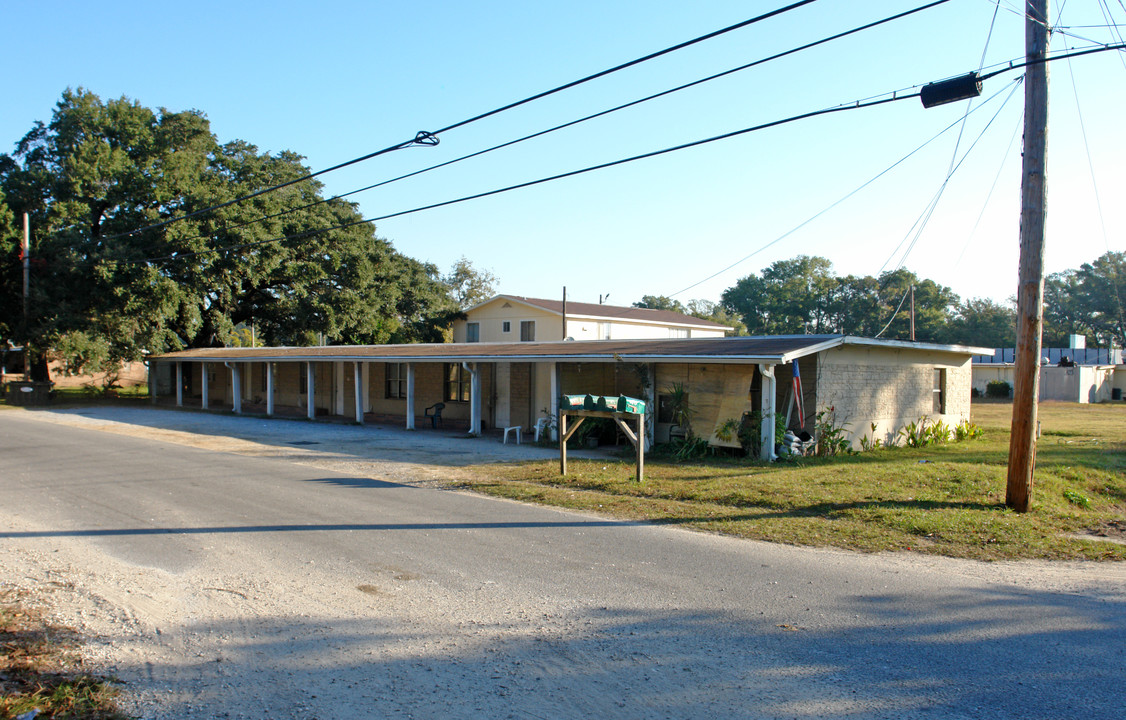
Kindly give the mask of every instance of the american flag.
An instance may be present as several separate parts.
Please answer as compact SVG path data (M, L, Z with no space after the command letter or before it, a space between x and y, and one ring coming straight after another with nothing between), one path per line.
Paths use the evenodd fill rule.
M804 429L805 424L804 405L799 367L797 359L792 360L793 389L794 401L797 408L800 428Z

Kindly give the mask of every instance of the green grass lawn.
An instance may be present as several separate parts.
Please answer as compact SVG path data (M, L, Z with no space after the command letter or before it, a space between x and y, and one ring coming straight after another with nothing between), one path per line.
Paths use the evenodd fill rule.
M1021 515L1004 507L1011 404L975 404L972 419L985 431L981 439L916 449L893 448L834 458L811 458L771 464L721 458L685 463L655 458L646 461L646 482L634 483L632 461L569 460L569 475L561 477L557 461L492 466L471 476L463 486L492 495L763 540L813 546L828 546L866 551L909 551L979 559L1126 559L1126 545L1097 539L1101 535L1126 539L1126 404L1089 405L1046 403L1039 406L1043 435L1039 443L1031 512Z
M126 403L140 403L149 401L147 386L143 385L115 388L108 393L103 392L100 388L74 387L57 387L53 389L50 401L50 407L68 407L78 405L113 403L117 404ZM9 405L0 392L0 409L13 406Z

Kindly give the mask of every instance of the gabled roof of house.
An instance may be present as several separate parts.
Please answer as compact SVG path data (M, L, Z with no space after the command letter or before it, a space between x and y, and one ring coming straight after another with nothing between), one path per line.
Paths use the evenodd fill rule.
M467 343L251 348L203 348L151 356L150 360L175 360L221 362L276 361L488 362L493 361L533 362L537 361L741 363L779 364L844 345L905 349L921 352L942 352L968 356L982 353L983 348L862 338L842 335L780 336L650 340L606 340L502 343Z
M609 320L619 320L637 323L654 324L668 326L693 327L729 331L734 328L722 324L673 311L567 301L567 313L570 318L583 318ZM467 313L501 299L517 302L562 316L564 303L560 300L533 298L511 295L497 295L464 311Z

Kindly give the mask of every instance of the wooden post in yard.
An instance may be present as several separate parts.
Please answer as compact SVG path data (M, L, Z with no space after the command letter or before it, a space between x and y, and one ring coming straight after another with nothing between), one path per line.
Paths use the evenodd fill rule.
M1020 273L1018 291L1017 345L1015 355L1014 397L1007 482L1006 505L1018 512L1028 512L1031 498L1036 449L1037 406L1043 317L1043 268L1046 185L1045 168L1047 124L1047 98L1048 0L1029 0L1026 4L1026 58L1024 148L1022 175L1022 206L1020 232Z

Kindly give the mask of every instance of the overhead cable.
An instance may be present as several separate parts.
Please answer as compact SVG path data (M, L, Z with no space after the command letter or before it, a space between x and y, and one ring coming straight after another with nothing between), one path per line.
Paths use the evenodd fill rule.
M420 131L413 138L283 183L268 187L223 203L214 205L144 227L103 238L108 240L136 234L166 226L205 213L245 201L367 160L394 151L413 146L433 146L439 144L439 135L560 92L609 75L690 46L757 23L813 3L818 0L800 0L786 6L641 57L477 115L454 123L432 132Z
M239 250L262 245L304 238L330 231L338 230L470 201L626 164L720 141L809 118L881 105L917 97L916 93L896 95L862 103L851 103L809 112L719 135L580 169L467 196L417 207L411 209L275 238L203 250L150 258L132 262L143 263L152 263L193 257L202 255Z
M947 126L889 166L829 205L779 236L759 247L747 255L706 277L667 296L671 298L682 294L732 269L788 237L836 207L879 179L945 134L962 123L963 119L958 119ZM1001 94L999 90L970 112L974 113L982 109L995 98Z
M480 156L592 120L697 86L800 52L900 19L945 3L951 0L937 0L927 4L872 22L715 74L571 121L478 151L385 180L298 207L292 208L241 223L225 226L218 230L235 229L288 214L387 185ZM186 238L182 242L211 237L207 234Z
M939 188L920 216L908 231L906 235L880 269L881 274L906 240L914 231L914 236L896 265L892 272L897 271L903 267L908 257L913 250L933 215L953 175L957 172L1014 95L1021 82L1014 80L1009 94L1001 105L982 129L978 136L957 162L951 166Z

